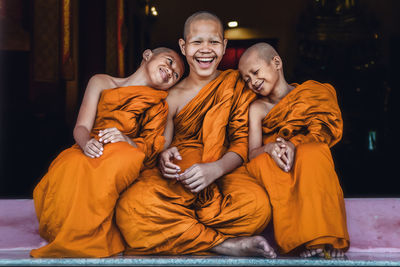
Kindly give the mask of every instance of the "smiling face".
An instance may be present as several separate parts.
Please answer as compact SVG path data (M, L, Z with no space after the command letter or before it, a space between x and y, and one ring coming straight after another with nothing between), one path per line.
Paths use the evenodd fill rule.
M156 89L164 90L168 89L177 83L182 76L184 71L184 66L182 60L178 54L172 50L167 50L163 52L154 52L147 50L143 53L143 57L146 65L145 67L149 82L149 86Z
M247 53L242 56L239 62L239 70L242 77L245 82L250 89L256 93L262 96L267 96L277 87L279 80L280 76L279 72L281 68L281 63L280 58L276 56L269 60L261 57L256 49L252 51Z
M186 40L180 39L179 44L183 55L185 55L190 68L191 74L195 74L201 77L209 77L214 75L221 60L225 52L227 40L223 38L223 29L218 21L211 19L198 19L191 22L186 38Z

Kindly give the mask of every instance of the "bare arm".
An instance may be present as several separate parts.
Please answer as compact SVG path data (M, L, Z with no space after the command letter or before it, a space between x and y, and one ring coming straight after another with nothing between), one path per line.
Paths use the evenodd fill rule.
M85 93L79 112L76 124L73 132L74 138L77 143L81 148L85 154L91 157L99 157L102 153L103 147L101 143L96 140L91 140L90 133L93 127L96 115L97 107L101 92L105 87L105 75L95 75L90 79L87 87Z
M265 152L262 139L262 121L265 116L267 112L263 111L263 104L256 101L250 105L249 112L249 158L252 159Z

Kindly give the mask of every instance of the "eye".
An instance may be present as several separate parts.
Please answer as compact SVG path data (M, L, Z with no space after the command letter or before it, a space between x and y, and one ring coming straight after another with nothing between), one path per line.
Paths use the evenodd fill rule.
M178 73L174 72L174 75L177 80L179 77Z
M221 42L217 41L213 40L212 42L211 40L211 44L219 44Z
M170 66L172 66L173 62L174 61L170 58L167 58L168 61Z

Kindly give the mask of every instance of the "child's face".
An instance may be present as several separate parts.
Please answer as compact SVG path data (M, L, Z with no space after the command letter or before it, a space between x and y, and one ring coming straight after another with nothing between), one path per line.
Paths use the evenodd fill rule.
M239 66L239 70L242 77L248 87L253 91L258 94L262 96L268 96L278 83L279 77L279 73L278 69L274 63L273 65L273 59L268 62L264 59L259 57L257 51L253 51L248 54L240 59Z
M208 77L214 75L221 60L225 52L227 40L223 38L222 28L218 22L214 20L209 19L207 20L196 20L191 23L186 40L180 39L179 43L183 55L185 55L191 71L202 77Z
M168 89L177 83L183 74L184 66L182 61L178 54L174 52L161 52L163 53L153 54L148 62L146 67L149 78L150 87L157 89L164 90Z

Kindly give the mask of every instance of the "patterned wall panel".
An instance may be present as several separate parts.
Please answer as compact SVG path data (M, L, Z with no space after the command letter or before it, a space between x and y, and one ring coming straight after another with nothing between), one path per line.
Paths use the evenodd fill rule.
M60 4L63 2L56 0L35 0L34 5L34 11L33 54L33 77L34 81L47 82L53 82L59 80L60 44Z

